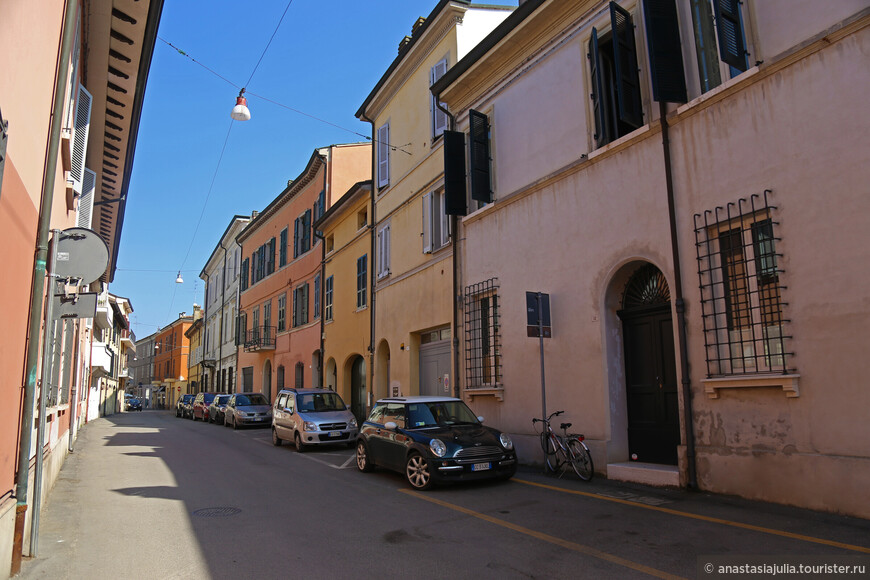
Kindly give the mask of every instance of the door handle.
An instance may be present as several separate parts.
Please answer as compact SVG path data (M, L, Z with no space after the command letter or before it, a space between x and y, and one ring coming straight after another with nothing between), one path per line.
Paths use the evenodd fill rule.
M658 384L658 385L661 390L663 387L663 383L661 377L656 377Z

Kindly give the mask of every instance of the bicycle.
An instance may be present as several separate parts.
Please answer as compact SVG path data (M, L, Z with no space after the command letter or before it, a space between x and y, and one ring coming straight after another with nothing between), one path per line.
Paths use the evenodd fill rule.
M565 412L557 410L545 419L532 418L533 425L539 422L544 424L540 437L542 449L545 453L547 469L555 474L561 469L563 474L569 464L579 478L585 481L590 481L594 474L594 466L590 451L584 441L585 437L581 434L568 434L567 429L571 427L573 423L561 423L559 427L563 430L564 436L558 435L551 426L551 419Z

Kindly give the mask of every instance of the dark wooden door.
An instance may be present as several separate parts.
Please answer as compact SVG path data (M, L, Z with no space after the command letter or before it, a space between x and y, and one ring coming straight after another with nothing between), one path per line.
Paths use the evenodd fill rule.
M677 447L680 443L679 416L679 407L677 395L677 379L672 322L670 306L651 309L644 309L636 312L624 311L620 313L623 323L625 350L629 453L632 459L643 462L677 465Z
M357 356L352 363L351 376L351 411L360 425L366 418L366 379L365 362L362 357Z

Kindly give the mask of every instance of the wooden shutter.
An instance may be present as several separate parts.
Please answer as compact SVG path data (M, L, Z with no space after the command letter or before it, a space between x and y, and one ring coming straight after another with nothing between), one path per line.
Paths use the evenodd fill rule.
M301 300L302 310L301 323L305 325L308 321L309 305L309 284L307 283L301 287Z
M377 129L378 175L378 187L383 187L389 185L389 125L388 123Z
M0 112L0 193L2 193L2 188L4 168L7 154L8 138L8 121L5 121L2 116L2 112Z
M446 200L443 190L440 195L436 195L435 200L437 204L437 218L440 222L440 231L439 248L445 246L449 240L449 219L446 213Z
M292 313L292 327L295 328L298 324L298 310L297 312L298 305L298 288L293 290Z
M612 1L610 7L616 80L616 87L618 106L618 114L620 121L634 128L642 126L643 120L637 56L635 45L634 28L630 13Z
M444 143L443 147L444 163L445 194L447 198L447 213L453 215L467 215L467 199L465 164L465 133L454 131L444 131L443 135Z
M423 231L423 253L432 253L432 193L430 192L423 195L422 201L423 201L422 221Z
M275 270L276 244L276 240L274 237L270 239L268 250L267 274L272 274Z
M643 4L646 28L647 43L649 52L653 99L660 102L687 103L687 94L678 18L675 0L645 0Z
M82 193L82 184L84 177L91 111L92 97L90 93L80 86L76 106L76 110L73 131L70 178L73 183L73 191Z
M747 63L745 45L745 35L739 5L739 0L714 0L713 5L719 44L720 58L726 63L742 71L747 71Z
M590 51L589 56L590 60L592 92L590 96L593 102L593 113L595 125L595 133L593 137L596 147L600 147L611 141L611 137L608 130L608 125L605 118L606 110L604 103L606 96L603 87L603 73L602 62L600 54L597 30L593 26L589 45Z
M490 165L489 121L487 115L474 110L469 110L470 134L471 191L472 199L486 203L491 203L492 199Z
M307 209L303 217L302 252L308 251L311 247L311 237L312 215L312 211L309 209Z
M85 168L81 196L79 201L77 221L77 227L91 229L92 225L92 217L96 179L96 174L92 170Z
M298 257L300 253L300 219L296 218L294 221L294 258Z
M284 228L280 233L279 266L281 267L285 266L287 262L288 228Z
M435 95L430 93L431 114L432 128L432 137L434 138L442 134L448 128L448 118L444 111L438 108ZM447 71L447 60L445 59L436 64L430 71L430 86L442 77Z

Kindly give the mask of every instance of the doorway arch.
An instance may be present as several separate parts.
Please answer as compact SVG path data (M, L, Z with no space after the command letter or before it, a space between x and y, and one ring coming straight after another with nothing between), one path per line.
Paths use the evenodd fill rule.
M676 362L670 291L666 278L659 268L649 262L636 263L624 287L620 309L617 314L622 324L628 451L630 460L651 463L677 465L680 440L680 428Z

